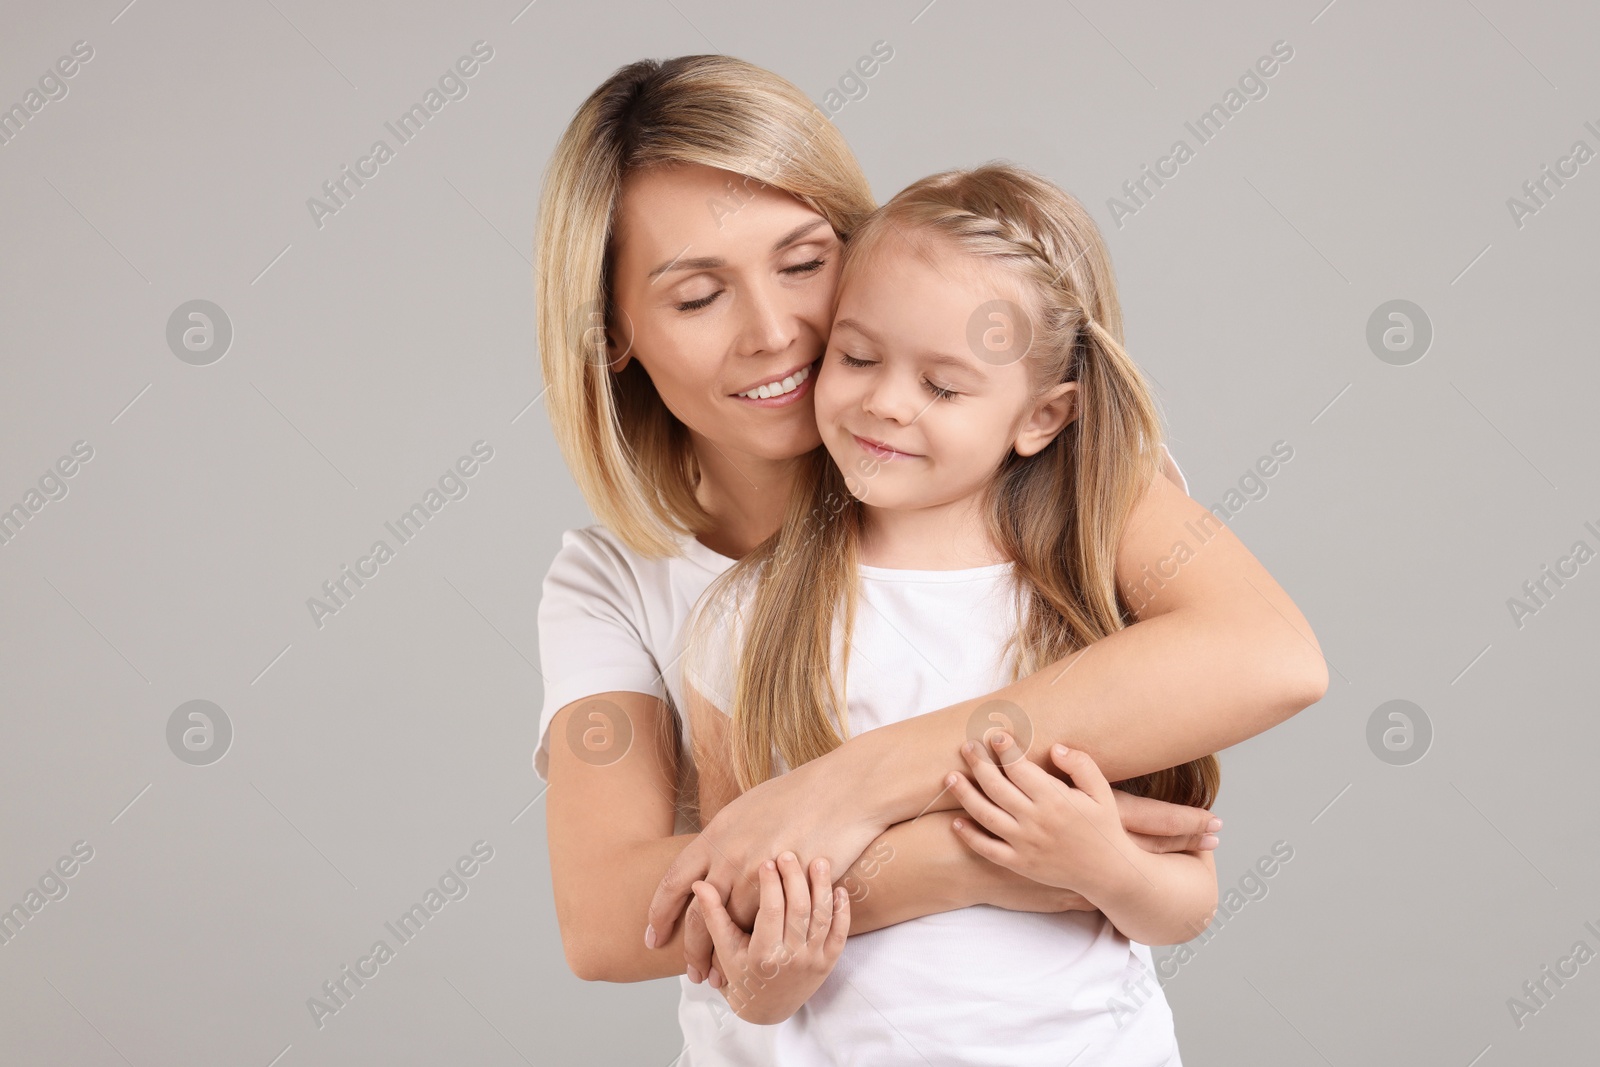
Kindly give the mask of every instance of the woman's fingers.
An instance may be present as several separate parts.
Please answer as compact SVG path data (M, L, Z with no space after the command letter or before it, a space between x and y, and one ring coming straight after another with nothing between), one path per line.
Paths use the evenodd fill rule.
M692 886L695 881L708 878L713 855L711 847L703 833L682 850L669 867L653 896L648 909L645 943L650 948L666 944L671 937L676 924L693 895ZM713 884L711 888L720 895L726 890Z
M1185 843L1180 850L1206 847L1199 843L1203 835L1212 834L1221 829L1222 821L1204 809L1174 804L1146 797L1139 797L1121 790L1112 790L1124 828L1130 833L1146 835L1153 838L1172 838L1183 839Z
M995 761L990 759L988 753L979 743L970 741L963 745L962 753L974 778L990 800L1009 812L1020 812L1032 803L1030 798L1011 782ZM1013 741L1004 751L1015 752L1016 748ZM1004 758L1023 758L1016 756Z
M946 779L946 787L972 818L999 837L1014 835L1018 828L1017 820L1008 812L996 805L965 776L952 772Z
M981 857L1003 867L1011 868L1016 858L1015 850L1005 841L990 836L966 819L955 819L952 824L953 830L969 848Z
M831 881L828 860L824 858L819 858L810 864L810 892L811 906L809 916L809 925L805 932L806 944L814 944L827 933L833 920L836 903Z

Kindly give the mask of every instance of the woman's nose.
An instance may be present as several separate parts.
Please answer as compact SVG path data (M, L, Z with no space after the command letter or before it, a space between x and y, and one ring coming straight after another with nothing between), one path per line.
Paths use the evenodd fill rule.
M798 316L788 307L783 294L757 285L750 289L745 303L740 350L745 355L781 352L792 346L798 335Z

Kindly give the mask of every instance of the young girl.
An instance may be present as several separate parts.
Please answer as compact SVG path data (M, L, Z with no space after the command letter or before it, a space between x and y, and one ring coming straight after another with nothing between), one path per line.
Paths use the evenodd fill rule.
M1124 350L1110 258L1095 225L1076 199L1014 166L991 165L919 180L870 217L848 242L830 340L815 382L815 411L824 446L801 461L813 465L779 532L729 570L702 599L685 664L704 819L739 792L825 754L853 734L999 688L1132 623L1134 590L1115 583L1115 552L1129 508L1159 471L1159 417L1140 372ZM969 814L955 830L974 851L1029 878L1082 893L1100 911L1025 914L979 905L920 918L848 939L849 896L820 862L807 874L787 851L760 871L761 906L752 935L739 930L705 882L693 887L715 942L720 987L740 1021L774 1025L775 1063L1180 1065L1171 1017L1144 945L1186 942L1205 929L1218 892L1210 852L1151 855L1134 846L1118 820L1110 786L1088 755L1054 747L1051 760L1071 784L1023 758L1031 739L1027 709L997 702L977 708L965 756L976 783L952 773L945 783ZM1208 808L1220 783L1214 755L1121 784L1121 789ZM850 881L858 894L871 892L870 868Z

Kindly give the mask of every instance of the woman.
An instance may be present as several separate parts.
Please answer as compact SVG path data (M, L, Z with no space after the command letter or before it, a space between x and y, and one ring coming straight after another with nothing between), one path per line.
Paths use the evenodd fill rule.
M1131 513L1113 565L1139 622L996 693L872 731L737 798L697 834L676 809L682 724L663 700L682 706L674 667L688 610L710 580L777 530L798 470L794 460L819 444L807 381L827 339L840 243L875 205L844 140L797 89L773 74L726 56L637 62L615 73L581 106L556 149L541 199L537 286L541 351L551 423L580 488L603 526L569 532L546 580L539 621L546 695L536 767L550 782L547 813L557 911L568 962L581 978L626 981L686 973L684 1027L710 1025L715 1008L693 1005L711 958L703 927L678 922L695 880L712 883L744 926L754 917L760 864L785 850L857 881L867 892L853 908L855 933L980 901L1034 911L1084 906L980 862L952 831L944 775L966 770L959 746L993 724L997 708L1041 765L1053 740L1090 753L1112 783L1189 761L1252 737L1321 698L1328 677L1313 635L1295 605L1229 531L1167 479L1157 479ZM1208 847L1209 812L1122 797L1123 821L1154 849Z

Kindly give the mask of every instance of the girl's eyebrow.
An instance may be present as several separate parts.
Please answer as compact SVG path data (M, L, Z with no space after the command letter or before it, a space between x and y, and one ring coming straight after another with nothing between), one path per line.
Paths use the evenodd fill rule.
M647 278L652 280L670 271L719 269L728 265L722 257L705 257L683 258L681 252L678 256L661 264L649 272ZM825 218L818 218L801 224L778 239L772 247L772 253L780 252L809 234L820 226L829 225Z

